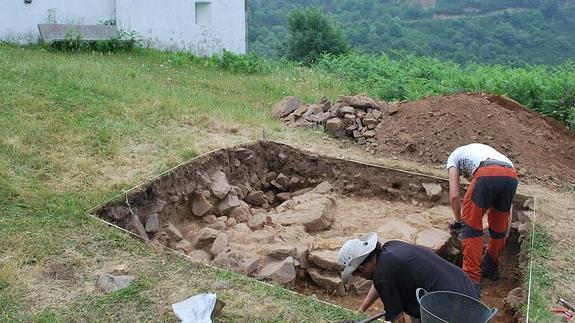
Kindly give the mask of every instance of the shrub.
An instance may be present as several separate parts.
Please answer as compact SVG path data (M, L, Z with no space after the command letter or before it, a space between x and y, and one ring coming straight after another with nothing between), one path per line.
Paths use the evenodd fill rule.
M74 31L70 31L65 34L65 41L53 42L51 45L52 48L63 51L72 52L86 51L105 52L113 52L130 51L141 45L141 40L136 32L128 32L121 29L119 37L106 40L92 41L85 41L80 34Z
M223 54L221 55L213 55L210 60L211 64L230 71L234 73L243 74L253 74L262 73L268 71L268 66L265 60L259 57L253 52L243 55L235 54L231 52L224 49Z
M288 59L298 61L308 65L314 63L321 55L326 53L336 55L349 52L349 48L348 44L340 28L319 9L314 7L309 8L298 8L291 12L288 17L288 28L289 32L284 54Z

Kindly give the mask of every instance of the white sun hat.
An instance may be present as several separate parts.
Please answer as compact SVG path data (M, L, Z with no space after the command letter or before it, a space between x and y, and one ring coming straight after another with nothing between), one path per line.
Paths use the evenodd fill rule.
M341 247L338 258L338 264L343 268L342 277L342 282L345 286L351 275L375 248L378 242L376 233L371 232L366 234L358 239L353 239L348 241Z

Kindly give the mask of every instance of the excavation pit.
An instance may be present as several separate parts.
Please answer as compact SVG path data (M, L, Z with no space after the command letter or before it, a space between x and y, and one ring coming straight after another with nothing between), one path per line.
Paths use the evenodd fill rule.
M132 232L145 240L155 241L183 253L200 262L232 270L261 280L274 282L307 295L314 294L320 299L356 310L369 288L370 282L354 277L346 291L342 286L337 263L337 252L345 241L370 231L377 231L380 241L399 239L428 247L447 260L457 264L461 262L460 243L447 229L451 216L448 193L448 182L440 178L340 159L318 156L275 142L260 141L236 147L217 150L189 161L129 191L125 195L96 209L94 215L108 222ZM524 238L532 202L528 197L517 195L514 204L513 225L502 263L502 278L496 282L485 282L482 293L482 301L501 310L496 321L507 322L513 320L514 310L504 310L503 301L512 289L522 286L522 267L525 263ZM372 313L382 309L379 302L372 307Z

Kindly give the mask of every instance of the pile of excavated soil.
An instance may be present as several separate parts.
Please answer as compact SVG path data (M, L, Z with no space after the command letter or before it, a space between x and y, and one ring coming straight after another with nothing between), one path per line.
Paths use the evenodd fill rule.
M295 97L287 97L273 107L273 115L281 119L289 126L302 127L324 125L326 131L336 137L352 139L371 153L379 153L404 159L409 159L429 164L444 165L451 151L462 145L477 142L489 145L506 155L513 161L521 178L535 179L548 182L560 181L575 182L575 134L558 121L527 109L509 98L485 94L455 94L457 95L429 97L415 102L388 102L374 100L364 95L342 96L333 105L324 97L316 104L307 105Z
M383 116L381 131L376 134L377 144L376 150L381 153L390 154L427 163L444 164L450 152L459 146L475 142L483 143L493 147L510 158L514 163L522 177L533 177L540 180L553 180L558 179L575 182L575 134L557 121L530 110L507 98L484 94L460 94L450 96L430 97L419 101L402 103L397 114Z

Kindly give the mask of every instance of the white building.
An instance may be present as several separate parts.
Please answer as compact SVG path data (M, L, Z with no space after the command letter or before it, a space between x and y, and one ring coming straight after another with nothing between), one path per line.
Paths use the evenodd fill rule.
M246 0L0 0L0 41L16 42L21 44L37 42L39 34L37 25L43 23L76 24L99 24L109 21L115 21L119 29L136 33L143 39L146 46L164 50L187 51L199 56L209 55L220 52L224 49L240 54L246 53Z

